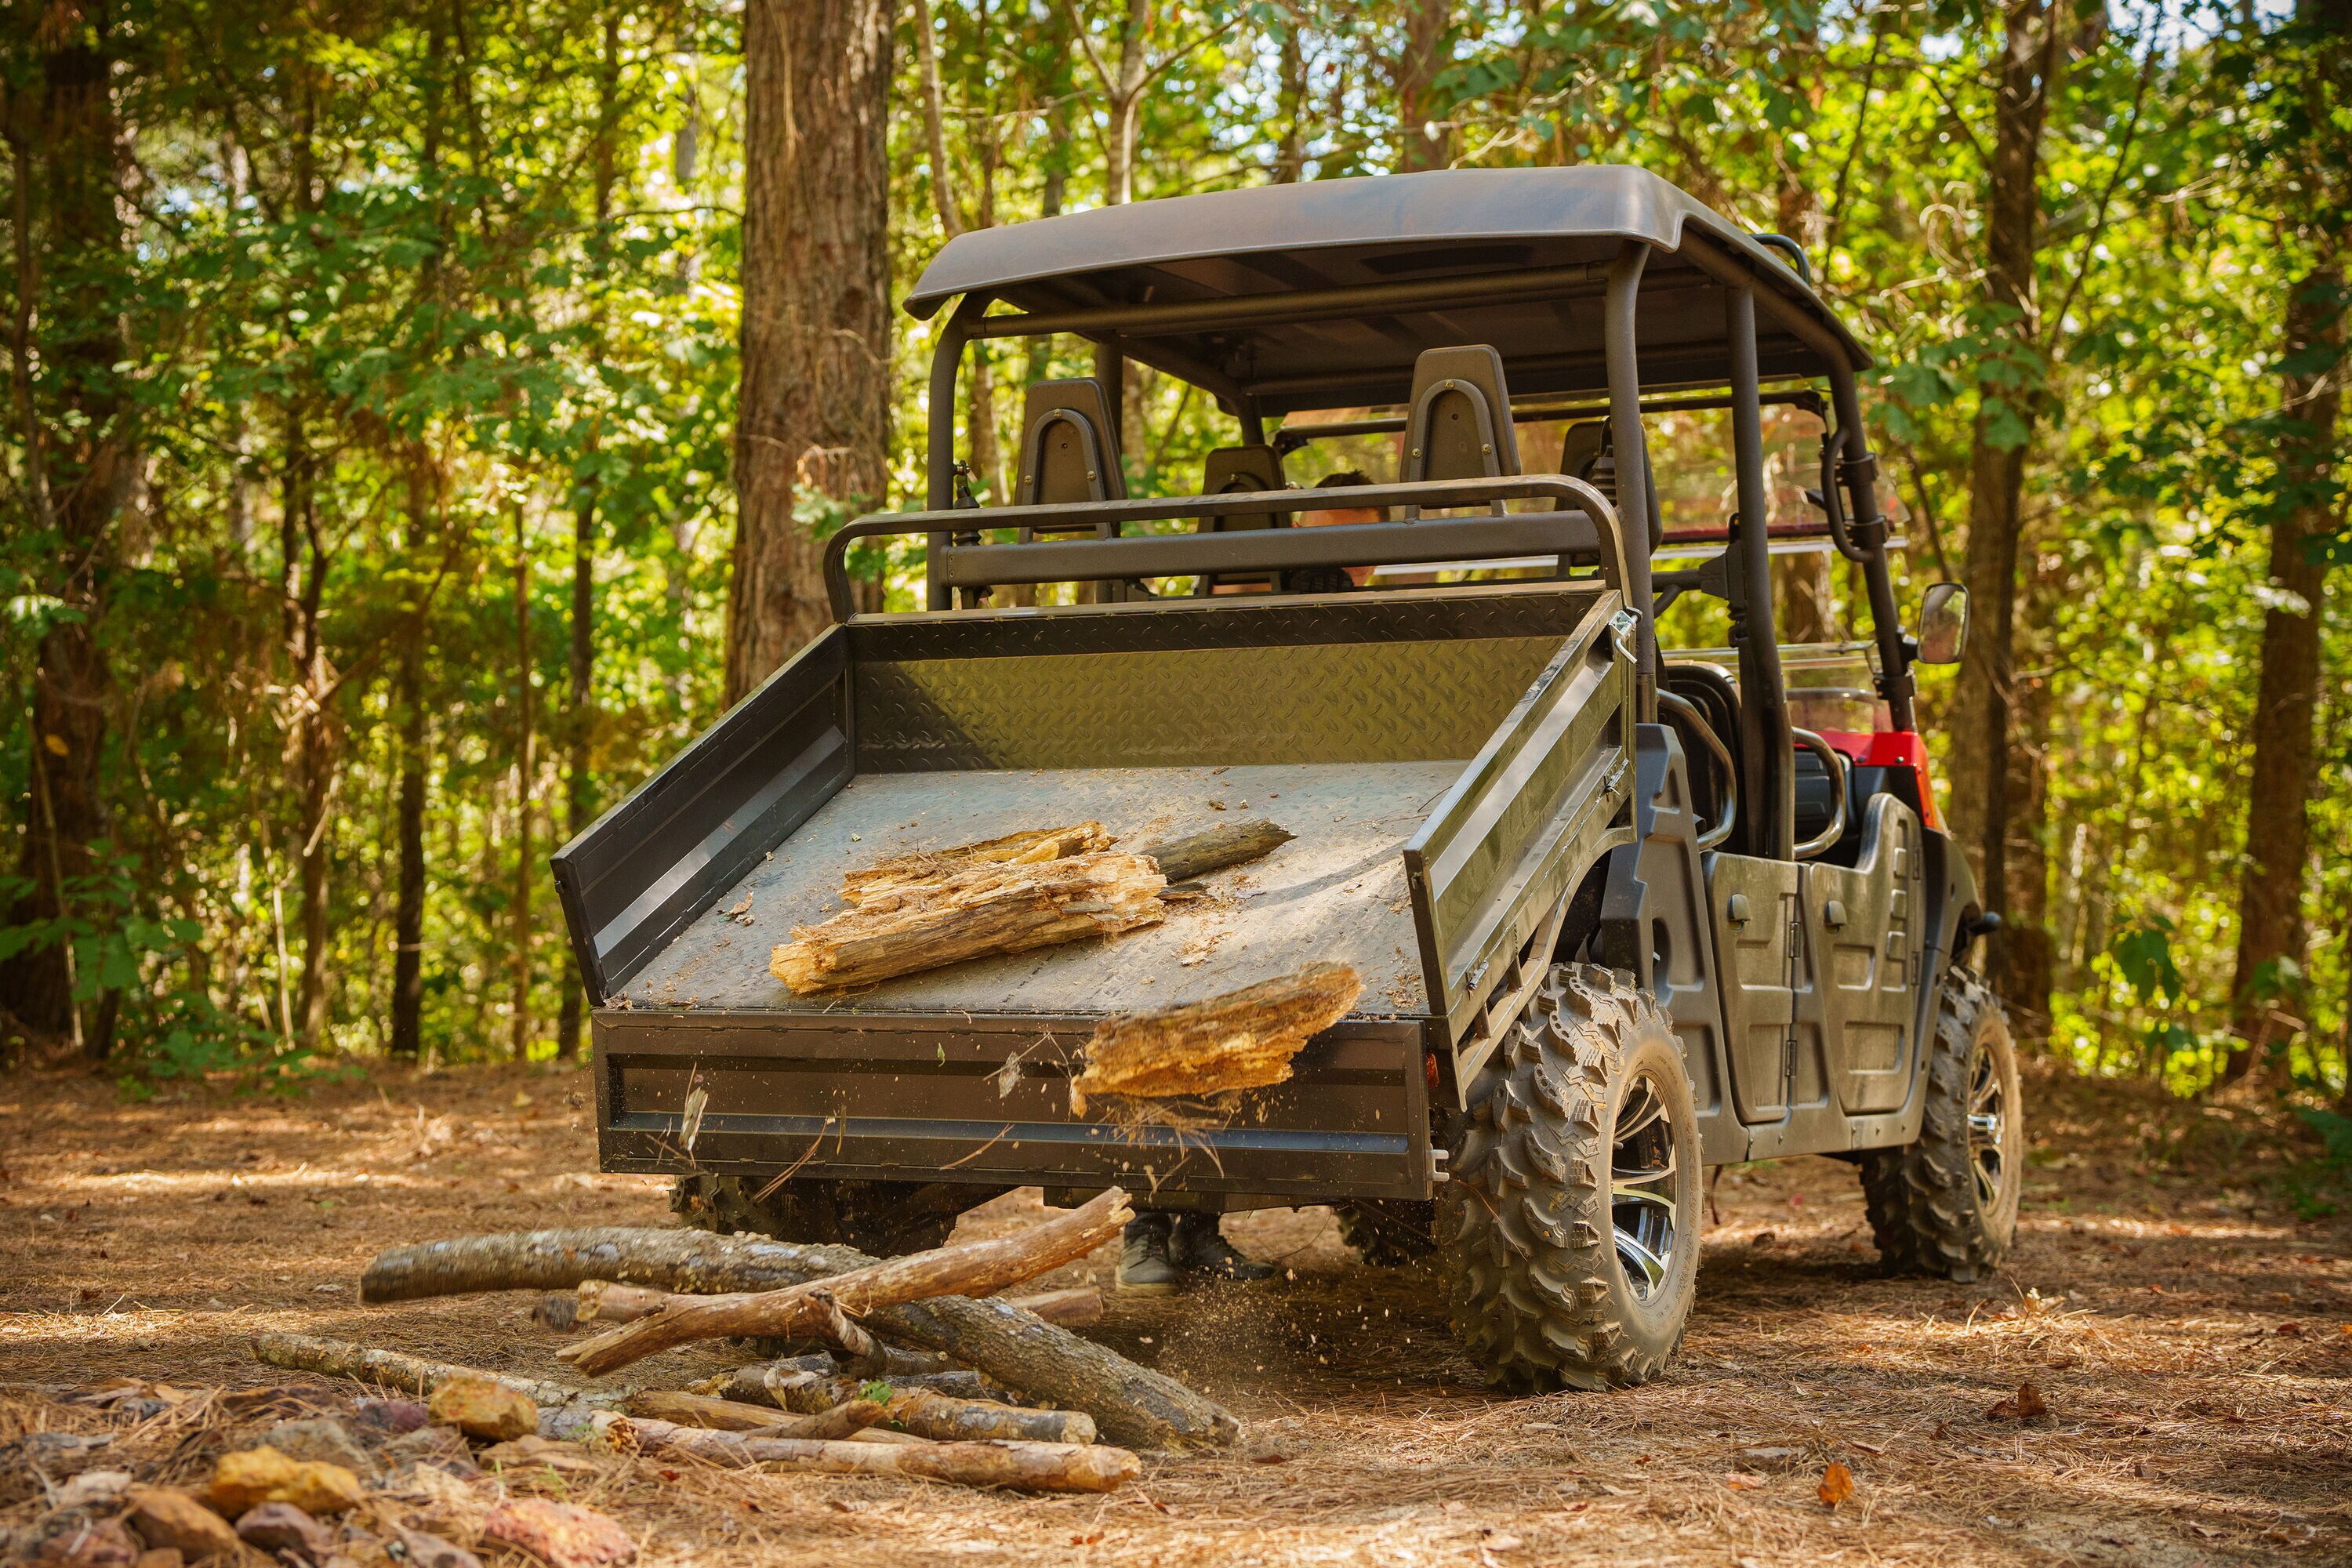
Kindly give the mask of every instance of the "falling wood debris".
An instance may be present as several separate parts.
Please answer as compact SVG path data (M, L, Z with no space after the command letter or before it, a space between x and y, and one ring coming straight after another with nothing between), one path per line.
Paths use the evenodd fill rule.
M557 1352L588 1375L600 1375L678 1344L719 1337L816 1335L858 1357L872 1353L871 1340L845 1319L907 1303L943 1296L984 1296L1081 1257L1118 1232L1132 1216L1124 1191L1113 1186L1076 1210L1009 1237L942 1247L890 1260L823 1280L774 1290L675 1300L653 1313Z
M1099 850L1045 861L978 866L921 887L919 897L881 893L873 907L857 907L816 925L793 928L793 941L773 949L770 972L801 994L869 984L981 957L1014 952L1124 931L1160 921L1166 912L1158 896L1167 880L1151 860L1133 854Z
M1072 1081L1072 1109L1082 1115L1088 1095L1111 1095L1140 1099L1202 1095L1280 1083L1290 1078L1292 1058L1309 1037L1343 1018L1363 988L1359 974L1348 964L1318 963L1293 973L1205 1000L1102 1021L1086 1047L1087 1068Z

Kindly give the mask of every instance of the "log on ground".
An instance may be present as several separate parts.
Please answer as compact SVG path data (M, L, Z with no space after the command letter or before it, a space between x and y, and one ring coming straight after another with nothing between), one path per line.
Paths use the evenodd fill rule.
M362 1300L379 1303L495 1290L571 1290L585 1279L604 1279L692 1293L773 1289L869 1266L877 1260L845 1246L793 1243L680 1228L579 1227L458 1238L385 1250L371 1262L360 1281ZM1043 1404L1088 1412L1111 1441L1149 1448L1212 1447L1237 1439L1241 1424L1213 1402L1165 1376L1003 1301L945 1297L870 1313L866 1326L886 1339L940 1352Z
M829 1356L810 1356L752 1363L692 1384L688 1392L740 1404L780 1405L784 1408L814 1409L822 1405L794 1405L778 1397L775 1387L826 1384L844 1377L858 1382L882 1379L896 1388L921 1388L954 1398L1014 1403L1003 1386L971 1369L953 1369L934 1373L898 1373L845 1367ZM924 1362L946 1359L924 1355ZM910 1361L918 1359L910 1352L901 1352Z
M1202 833L1139 848L1133 852L1154 860L1171 885L1258 858L1297 837L1268 819L1257 818L1218 826Z
M1093 1419L1083 1412L1032 1410L983 1399L953 1397L931 1388L891 1386L885 1423L918 1436L937 1440L1007 1439L1090 1444L1098 1431ZM799 1382L777 1378L771 1390L783 1407L798 1411L830 1409L873 1392L877 1385L850 1378L820 1379L803 1376Z
M647 1422L641 1424L638 1441L646 1454L688 1455L727 1466L769 1465L824 1473L902 1476L967 1485L1045 1492L1106 1492L1141 1474L1137 1456L1120 1448L1087 1445L1012 1442L968 1442L885 1445L766 1437Z
M1123 931L1159 921L1166 913L1158 895L1167 880L1152 862L1136 855L1104 850L1035 863L982 866L958 873L905 902L887 897L813 926L793 927L793 941L772 949L771 973L798 994L860 985L992 955L1015 952Z
M1094 1286L1083 1286L1034 1295L1007 1298L1008 1304L1018 1310L1030 1312L1046 1321L1066 1327L1082 1327L1098 1322L1104 1314L1104 1301L1100 1289Z
M1113 1186L1080 1208L1011 1236L932 1249L818 1281L766 1292L675 1298L656 1312L564 1349L558 1355L589 1375L603 1374L677 1345L712 1338L819 1334L857 1358L871 1358L873 1342L846 1318L908 1302L946 1296L982 1296L1030 1279L1087 1253L1118 1233L1131 1216L1124 1192Z
M541 1406L573 1405L610 1407L625 1405L635 1390L585 1391L550 1382L446 1363L328 1338L283 1332L263 1332L252 1338L251 1353L264 1364L352 1379L425 1397L444 1382L456 1378L483 1379L521 1394Z
M1087 1069L1072 1081L1073 1108L1081 1108L1088 1095L1108 1094L1137 1098L1201 1095L1280 1083L1290 1078L1292 1058L1309 1037L1343 1018L1363 988L1355 969L1344 964L1317 963L1287 975L1202 1001L1101 1021L1086 1048Z

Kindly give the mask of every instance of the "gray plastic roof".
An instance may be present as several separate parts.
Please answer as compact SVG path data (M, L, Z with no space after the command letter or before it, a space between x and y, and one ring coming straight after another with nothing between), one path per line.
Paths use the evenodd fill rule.
M1716 248L1829 329L1853 370L1867 368L1871 358L1785 260L1670 183L1635 167L1589 166L1508 170L1460 170L1273 185L1149 201L963 234L940 249L905 303L911 314L928 318L956 295L981 294L1030 313L1514 273L1607 261L1629 237L1654 247L1636 317L1645 385L1721 384L1728 375L1722 286L1686 260L1685 235L1695 225ZM1409 395L1412 361L1424 347L1490 342L1503 353L1514 394L1584 393L1605 386L1598 289L1564 295L1276 324L1160 331L1145 323L1083 334L1214 390L1255 395L1267 413L1400 402ZM1766 377L1822 374L1822 358L1759 310L1759 367Z

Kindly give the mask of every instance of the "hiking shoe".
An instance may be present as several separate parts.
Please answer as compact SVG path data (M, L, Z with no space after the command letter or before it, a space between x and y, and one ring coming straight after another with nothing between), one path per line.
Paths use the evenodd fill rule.
M1130 1222L1126 1228L1116 1279L1119 1291L1151 1296L1175 1294L1181 1286L1181 1278L1170 1257L1171 1221L1169 1215L1146 1214Z
M1267 1279L1276 1271L1274 1266L1251 1260L1222 1236L1220 1216L1213 1215L1188 1215L1178 1217L1169 1245L1169 1255L1178 1270L1236 1281L1254 1281Z

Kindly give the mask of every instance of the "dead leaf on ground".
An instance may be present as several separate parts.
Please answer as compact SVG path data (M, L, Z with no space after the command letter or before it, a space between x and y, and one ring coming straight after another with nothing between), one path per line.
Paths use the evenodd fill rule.
M1988 1411L1988 1418L2001 1419L2031 1420L2049 1416L2050 1410L2040 1390L2032 1381L2026 1381L2020 1385L2015 1394L2002 1400Z
M1841 1462L1832 1461L1828 1465L1818 1489L1818 1493L1824 1504L1833 1510L1854 1495L1856 1489L1850 1469Z

